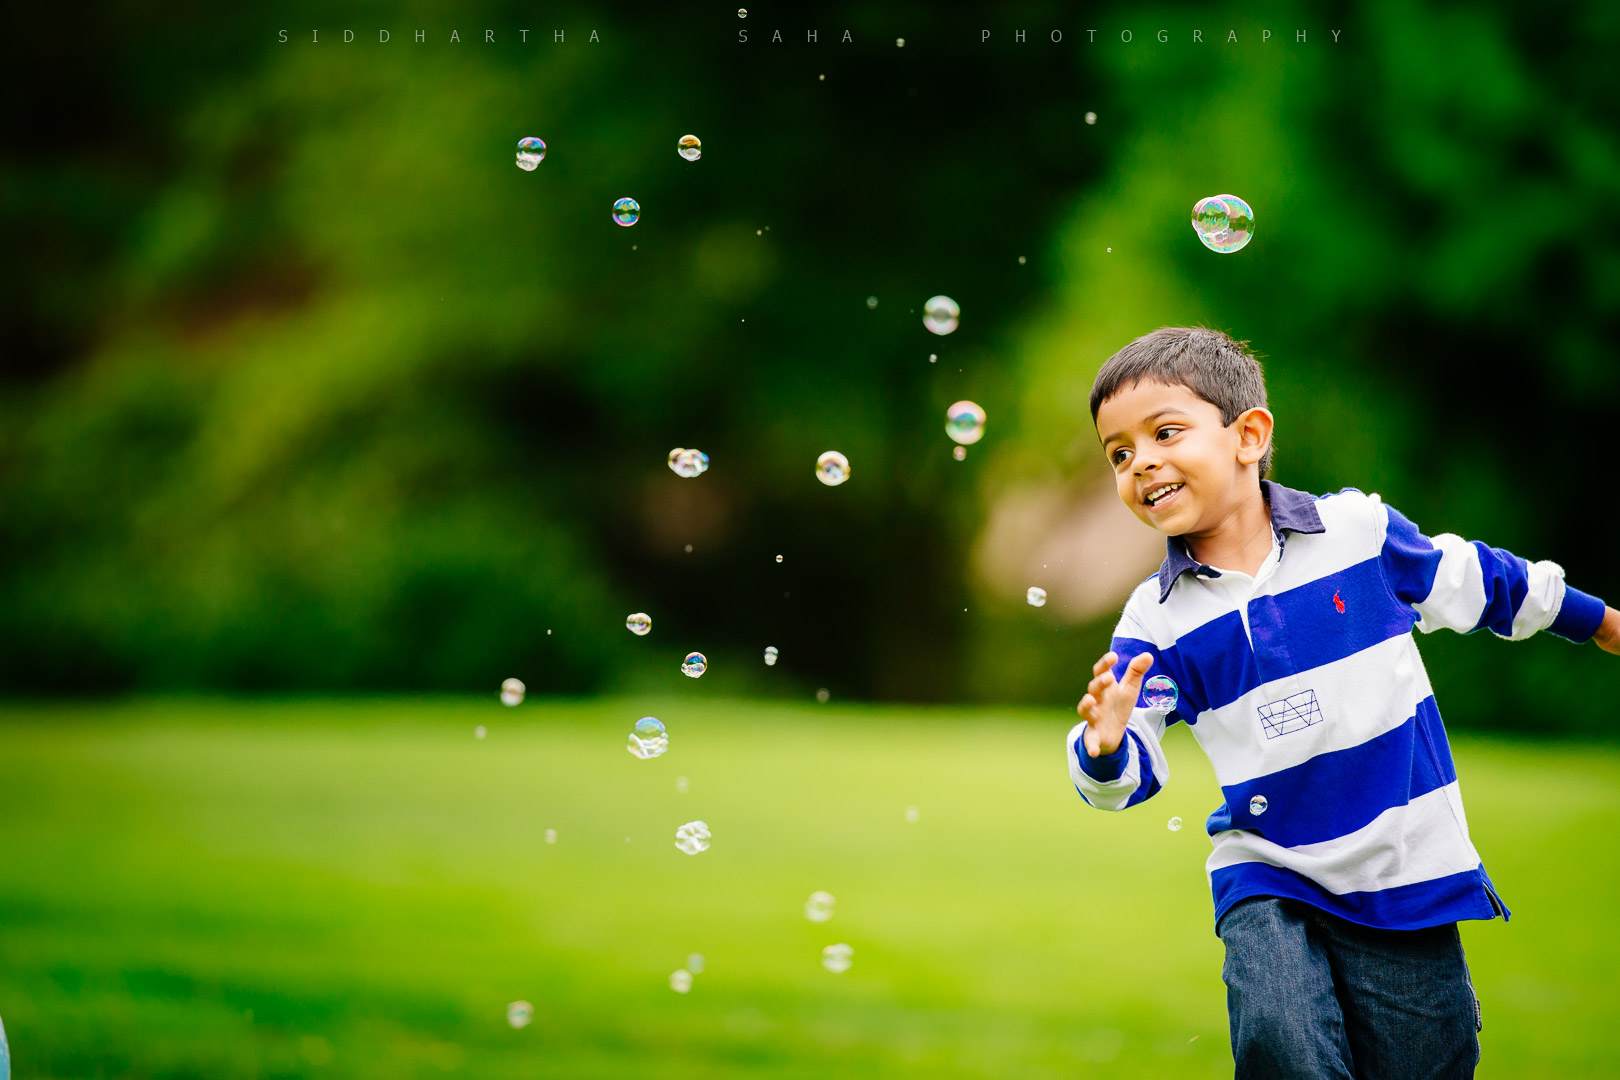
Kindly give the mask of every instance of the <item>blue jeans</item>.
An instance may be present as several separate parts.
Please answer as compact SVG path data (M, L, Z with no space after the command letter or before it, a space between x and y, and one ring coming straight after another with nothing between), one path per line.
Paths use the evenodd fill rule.
M1455 922L1421 930L1381 930L1358 925L1298 901L1263 896L1239 902L1223 915L1216 929L1227 950L1222 976L1227 986L1230 1029L1237 1080L1285 1080L1289 1078L1348 1080L1453 1080L1473 1077L1479 1054L1480 1014Z

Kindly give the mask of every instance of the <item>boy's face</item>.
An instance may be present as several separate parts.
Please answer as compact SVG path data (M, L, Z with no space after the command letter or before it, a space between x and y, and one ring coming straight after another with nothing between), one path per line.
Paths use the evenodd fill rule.
M1168 535L1201 534L1216 527L1236 510L1237 494L1259 490L1253 470L1270 441L1272 421L1269 411L1256 407L1238 416L1230 426L1221 424L1220 410L1184 386L1144 381L1120 389L1098 407L1097 428L1122 501L1143 522ZM1147 497L1174 484L1180 487L1150 502Z

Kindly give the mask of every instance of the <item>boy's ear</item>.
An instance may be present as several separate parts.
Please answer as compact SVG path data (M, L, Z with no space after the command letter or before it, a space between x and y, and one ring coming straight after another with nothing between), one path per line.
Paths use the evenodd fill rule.
M1274 423L1273 415L1265 408L1257 407L1246 411L1234 420L1232 425L1238 436L1238 459L1241 464L1254 464L1259 462L1270 446Z

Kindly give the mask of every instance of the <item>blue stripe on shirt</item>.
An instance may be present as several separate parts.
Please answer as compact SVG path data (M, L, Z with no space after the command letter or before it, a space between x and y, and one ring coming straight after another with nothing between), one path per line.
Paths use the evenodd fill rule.
M1476 550L1482 568L1486 593L1486 603L1479 619L1469 633L1482 629L1489 629L1503 636L1511 636L1512 626L1529 588L1527 561L1505 550L1491 547L1478 540L1471 544Z
M1128 808L1144 801L1156 793L1162 786L1161 782L1154 774L1151 758L1140 736L1134 731L1127 729L1126 736L1135 744L1139 769L1139 785L1124 804L1124 808Z
M1217 928L1222 915L1239 901L1260 895L1297 899L1361 925L1390 929L1419 929L1461 920L1494 918L1498 910L1482 866L1439 878L1375 891L1335 894L1294 871L1258 862L1246 862L1218 869L1211 874ZM1511 914L1503 905L1501 911L1505 919Z
M1365 827L1381 814L1457 780L1436 702L1432 695L1418 705L1415 715L1399 726L1357 746L1320 754L1298 765L1221 789L1227 801L1209 817L1206 828L1210 835L1229 829L1250 830L1283 847L1293 847L1330 840ZM1251 815L1248 804L1255 795L1262 795L1268 803L1262 816Z

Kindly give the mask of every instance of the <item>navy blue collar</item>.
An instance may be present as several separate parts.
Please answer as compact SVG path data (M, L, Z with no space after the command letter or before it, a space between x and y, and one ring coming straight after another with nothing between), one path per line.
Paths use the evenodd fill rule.
M1285 487L1268 480L1261 480L1261 485L1270 507L1271 524L1280 546L1285 543L1282 533L1284 529L1302 533L1322 533L1325 529L1315 505L1317 498L1309 493ZM1167 555L1158 573L1161 592L1160 603L1166 602L1173 586L1182 573L1190 571L1196 575L1219 577L1220 571L1192 559L1181 536L1169 536L1167 540Z

